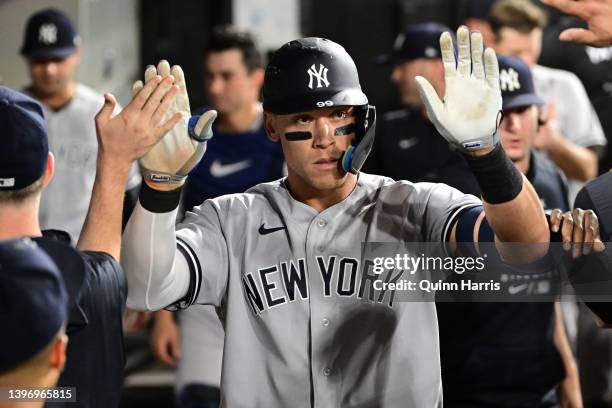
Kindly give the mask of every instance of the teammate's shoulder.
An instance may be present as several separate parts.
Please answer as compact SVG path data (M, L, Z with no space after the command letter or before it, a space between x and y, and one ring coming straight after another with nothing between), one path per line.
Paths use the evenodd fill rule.
M550 80L560 84L583 85L577 75L570 71L566 70L539 65L535 65L532 69L533 74L535 80L541 79Z
M97 103L103 103L104 96L99 92L93 89L86 85L78 83L76 85L74 97L81 101L93 101Z

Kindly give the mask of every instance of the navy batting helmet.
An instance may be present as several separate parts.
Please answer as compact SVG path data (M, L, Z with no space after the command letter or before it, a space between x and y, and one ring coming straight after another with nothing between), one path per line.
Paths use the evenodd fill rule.
M276 51L266 69L263 90L263 106L265 110L275 114L290 114L325 108L340 106L355 106L357 131L355 141L343 155L342 166L346 172L358 173L373 146L376 116L375 106L368 105L368 99L361 89L357 69L353 60L342 46L328 39L312 37L290 41Z

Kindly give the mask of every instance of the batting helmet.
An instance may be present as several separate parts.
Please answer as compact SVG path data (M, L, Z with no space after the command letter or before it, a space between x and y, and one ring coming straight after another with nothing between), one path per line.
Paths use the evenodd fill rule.
M366 95L362 92L355 63L343 47L328 39L311 37L292 41L285 44L274 53L266 69L263 90L263 106L265 110L277 114L290 114L325 108L340 106L353 106L356 114L356 140L343 155L342 164L344 170L353 173L359 172L373 146L376 117L376 111L374 106L369 105Z

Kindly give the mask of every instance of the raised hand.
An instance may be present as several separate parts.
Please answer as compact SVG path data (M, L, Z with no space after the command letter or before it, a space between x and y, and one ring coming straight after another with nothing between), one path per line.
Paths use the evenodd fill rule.
M182 184L188 173L201 160L206 148L206 141L212 137L212 124L217 115L216 111L212 110L208 111L202 116L191 117L189 101L184 74L180 66L176 65L171 67L167 61L163 60L155 67L150 65L145 71L145 84L138 80L133 87L134 96L139 94L143 88L145 89L150 81L157 77L165 78L173 77L178 88L178 93L174 101L163 115L164 119L179 114L182 119L174 126L168 132L145 156L140 159L140 163L145 179L150 185L161 184Z
M502 101L499 79L499 70L495 52L491 49L487 49L483 52L482 34L475 32L470 34L466 26L461 26L457 32L458 54L458 63L456 63L453 43L450 33L444 32L440 38L441 51L445 72L445 92L444 99L440 100L433 87L425 78L417 76L416 80L420 95L426 107L428 115L438 131L448 142L457 146L466 151L475 151L493 146L498 143L497 128L499 124Z

